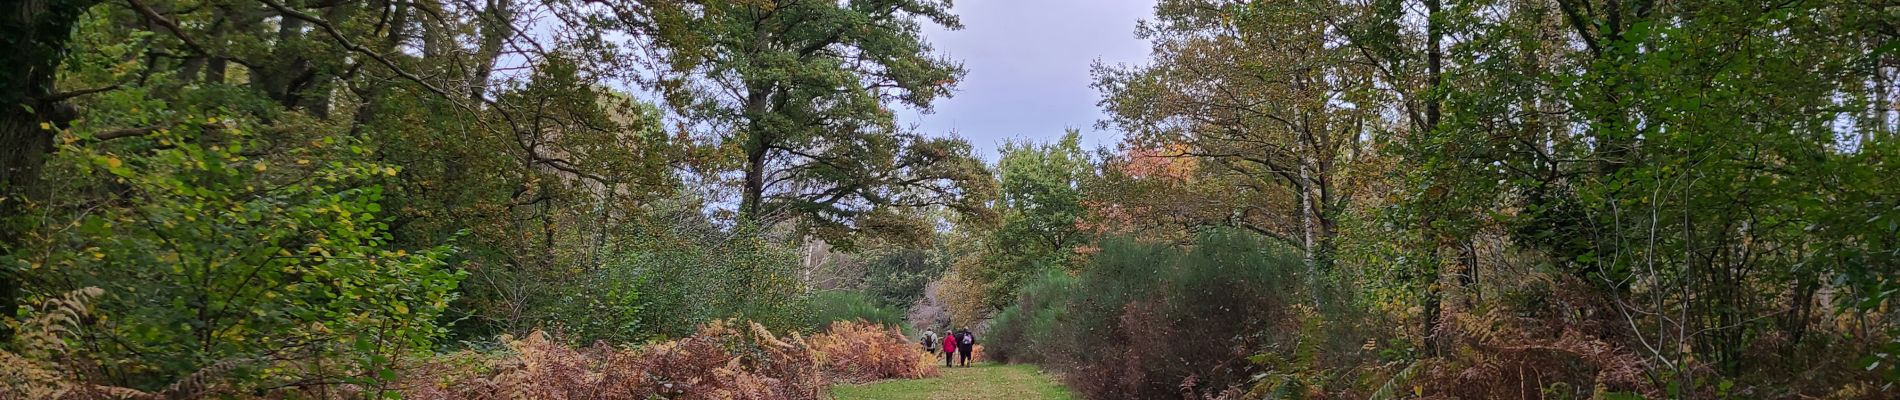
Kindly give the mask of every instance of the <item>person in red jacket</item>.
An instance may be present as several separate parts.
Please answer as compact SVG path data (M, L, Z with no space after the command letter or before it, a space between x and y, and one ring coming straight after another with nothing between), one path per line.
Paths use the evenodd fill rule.
M941 349L945 359L946 367L952 367L954 357L958 348L958 340L956 335L944 335L941 345Z

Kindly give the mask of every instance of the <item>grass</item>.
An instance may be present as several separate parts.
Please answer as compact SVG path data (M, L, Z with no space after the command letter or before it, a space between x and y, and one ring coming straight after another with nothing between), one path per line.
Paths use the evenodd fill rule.
M1056 382L1053 377L1042 373L1034 366L1021 364L1009 365L989 363L980 363L968 368L944 368L941 377L915 380L893 380L860 385L839 385L832 388L832 395L839 400L868 399L886 399L897 400L920 399L1073 399L1080 397Z

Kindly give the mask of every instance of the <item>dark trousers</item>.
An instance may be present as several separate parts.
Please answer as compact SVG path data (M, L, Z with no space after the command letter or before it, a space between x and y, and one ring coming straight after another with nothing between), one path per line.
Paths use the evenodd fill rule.
M958 353L961 360L961 364L967 366L971 357L972 350L972 346L958 346Z
M943 353L946 365L944 366L949 367L953 366L953 360L956 352L950 351L944 351Z

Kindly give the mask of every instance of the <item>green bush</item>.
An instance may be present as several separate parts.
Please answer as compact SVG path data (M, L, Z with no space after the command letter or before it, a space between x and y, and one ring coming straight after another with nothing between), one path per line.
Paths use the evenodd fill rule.
M469 326L467 338L477 341L501 333L525 334L538 328L559 332L562 339L580 345L602 340L613 343L638 343L656 339L677 338L693 334L699 325L716 320L733 318L760 323L777 332L807 328L810 310L806 286L795 278L799 257L789 246L765 238L720 232L696 220L648 216L609 230L619 238L605 245L597 257L568 257L564 268L485 271L484 277L504 283L511 292L480 297L520 299L516 304L474 304L478 315L518 313L517 321L492 321L493 326ZM556 239L571 242L594 240L586 237Z
M1077 283L1077 278L1061 272L1050 272L1026 284L1019 301L996 316L989 331L986 348L990 357L1000 361L1011 362L1044 363L1056 359L1045 353L1060 348L1053 343L1043 343L1052 338L1058 324L1069 323L1069 319L1062 316Z
M261 386L280 385L299 379L337 379L370 387L384 383L396 357L428 350L445 331L436 322L465 273L447 262L451 247L404 248L391 244L383 206L383 182L399 172L396 166L350 159L362 149L352 140L315 141L316 146L277 156L344 160L313 164L247 154L262 144L253 122L229 117L197 117L174 131L153 132L147 139L167 145L133 149L63 145L48 165L67 178L56 187L63 199L110 192L117 203L110 207L82 202L41 204L30 217L12 221L45 233L0 258L0 264L32 274L25 287L30 303L77 290L99 293L87 303L96 319L87 319L67 345L84 350L51 360L85 367L86 379L141 389L161 388L205 370L228 369L237 382ZM5 316L25 321L45 316L8 310ZM202 129L217 129L221 137L195 137ZM27 354L49 350L14 347ZM67 139L90 132L61 132ZM295 372L271 374L293 365Z
M902 311L882 306L870 295L853 291L827 291L812 295L810 308L812 316L808 325L814 331L824 331L835 322L860 320L892 327L904 327L904 316Z
M939 279L948 268L942 261L933 258L930 249L899 248L881 251L871 256L866 265L864 284L866 292L874 297L882 305L893 308L906 308L924 296L926 287L930 282Z
M660 337L682 337L694 333L699 325L717 319L735 318L759 323L775 331L785 331L802 328L810 318L809 296L804 283L796 279L799 259L793 248L755 235L740 233L730 237L684 232L667 239L644 243L626 253L614 268L629 270L631 274L611 278L633 280L638 287L638 305L644 328ZM581 313L562 318L568 320L592 318L595 314Z
M1179 247L1115 238L1102 240L1101 249L1076 278L1054 272L1029 282L1016 303L999 314L990 332L990 353L1011 362L1033 362L1064 370L1070 384L1092 398L1169 398L1207 394L1248 386L1258 375L1287 380L1326 375L1326 360L1311 355L1320 350L1349 353L1365 341L1352 330L1359 318L1345 305L1328 305L1324 312L1313 307L1315 290L1307 285L1305 264L1290 252L1264 244L1258 237L1239 232L1215 231L1202 234L1191 246Z

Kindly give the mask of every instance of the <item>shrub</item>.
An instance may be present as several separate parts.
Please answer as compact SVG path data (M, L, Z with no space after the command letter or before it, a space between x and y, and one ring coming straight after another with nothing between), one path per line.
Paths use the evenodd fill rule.
M830 329L838 322L864 321L889 327L901 327L904 323L904 316L901 311L880 306L874 299L863 293L847 291L829 291L819 293L813 296L811 305L812 315L810 326L816 331L824 331Z
M616 348L601 343L587 348L569 347L539 331L519 340L505 339L511 354L490 360L479 374L457 373L447 376L418 373L408 376L402 397L420 399L513 398L588 400L671 398L692 399L820 399L826 384L813 347L797 335L781 339L756 322L742 328L734 321L717 321L704 325L692 336L633 349ZM444 365L440 361L419 367L412 372L466 371L467 366Z
M436 323L465 273L449 263L452 247L412 248L393 243L384 209L383 184L400 171L397 166L352 160L365 144L351 139L313 141L311 146L253 155L268 143L253 120L213 116L154 133L150 138L172 144L143 151L64 144L48 165L69 177L57 190L78 194L106 190L125 195L123 204L51 203L19 222L42 232L0 258L0 273L28 276L21 288L30 304L84 287L98 288L88 304L96 317L74 322L75 335L63 338L75 352L58 354L56 363L87 365L76 381L157 391L175 382L227 375L245 386L272 387L335 379L375 387L396 356L431 349L445 330ZM25 321L44 316L4 309L4 317ZM30 357L40 350L22 344L10 348Z
M821 398L827 385L834 382L866 382L883 379L910 379L936 376L939 372L935 364L893 328L860 321L835 323L831 330L805 338L795 333L781 338L756 322L742 325L733 320L721 320L702 325L693 335L630 349L598 343L589 347L572 347L538 330L522 339L504 338L507 351L489 354L468 351L442 356L409 367L399 390L406 399L522 398L577 400L649 399L654 398L792 400Z
M530 271L509 275L491 271L484 274L525 293L504 296L490 295L472 297L520 299L518 303L477 306L479 316L518 313L524 316L493 330L474 330L470 333L493 332L471 337L491 337L503 333L522 335L538 328L560 333L556 337L581 345L594 342L631 343L693 335L699 325L721 319L737 319L759 323L778 332L810 328L810 301L805 284L794 278L799 259L786 244L745 232L729 234L699 230L691 224L644 226L655 221L634 221L625 229L652 234L634 235L607 246L596 265L576 260L585 267L550 271Z
M834 382L861 383L884 379L913 379L936 376L939 372L935 359L929 357L896 328L859 320L838 322L831 325L828 331L814 335L808 342L817 350L828 377Z
M872 255L866 263L864 282L865 291L876 299L880 305L888 307L907 307L924 296L926 286L943 275L948 266L935 258L929 249L898 248L880 251Z
M994 354L1003 361L1040 363L1062 370L1070 384L1089 398L1148 398L1213 397L1237 395L1258 377L1270 377L1294 385L1270 385L1274 391L1297 389L1304 384L1324 385L1341 380L1345 374L1332 371L1340 366L1357 365L1358 361L1333 361L1340 357L1354 357L1365 340L1349 328L1360 326L1359 318L1349 305L1330 304L1323 310L1312 307L1315 290L1306 285L1304 262L1243 233L1216 231L1203 234L1188 248L1113 238L1102 241L1101 250L1077 277L1050 273L1028 284L1017 304L1000 313L991 334ZM1318 351L1341 349L1343 356L1315 357Z
M1069 320L1061 316L1076 284L1077 279L1063 272L1051 272L1026 284L1018 304L999 313L992 323L988 341L996 344L995 356L998 361L1038 363L1054 360L1043 353L1059 349L1054 343L1038 343L1054 337L1056 325Z

